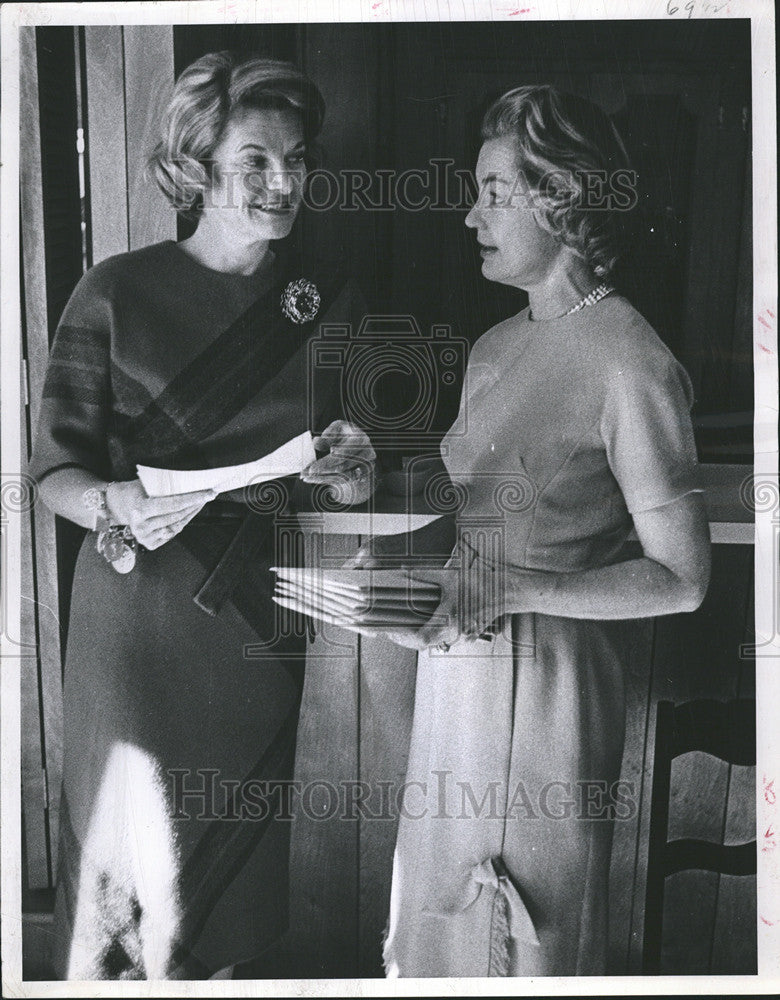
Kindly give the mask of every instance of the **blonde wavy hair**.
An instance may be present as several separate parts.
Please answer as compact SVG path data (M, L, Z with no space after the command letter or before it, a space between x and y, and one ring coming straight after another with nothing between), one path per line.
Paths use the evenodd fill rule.
M305 140L309 145L319 133L325 113L324 101L316 85L290 62L257 57L244 58L228 50L205 55L188 66L179 76L162 122L162 137L149 158L147 170L176 211L189 218L197 218L202 206L204 193L211 180L210 161L231 117L239 109L293 109L301 115Z
M482 139L487 140L508 136L516 143L519 169L532 193L539 224L585 260L597 276L608 276L619 258L621 249L615 207L589 205L585 179L587 175L614 177L618 171L630 175L630 165L624 144L610 118L599 108L586 99L563 93L548 85L519 87L505 93L487 110L482 123Z

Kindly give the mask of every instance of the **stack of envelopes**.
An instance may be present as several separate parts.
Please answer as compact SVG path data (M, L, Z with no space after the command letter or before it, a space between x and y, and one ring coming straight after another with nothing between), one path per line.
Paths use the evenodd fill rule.
M280 605L323 621L348 628L401 629L417 629L430 621L440 601L441 591L439 584L410 579L404 571L371 569L339 570L272 567L277 576L274 600Z

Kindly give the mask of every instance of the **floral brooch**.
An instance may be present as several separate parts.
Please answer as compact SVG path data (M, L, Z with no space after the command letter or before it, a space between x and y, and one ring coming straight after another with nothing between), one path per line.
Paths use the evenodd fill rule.
M321 297L315 284L303 277L289 283L284 290L281 297L281 307L285 316L294 323L302 324L311 320L317 315L321 302Z

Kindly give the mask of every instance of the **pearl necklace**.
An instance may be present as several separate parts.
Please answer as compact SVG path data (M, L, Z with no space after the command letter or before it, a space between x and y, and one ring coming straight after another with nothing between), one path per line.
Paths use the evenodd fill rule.
M563 315L568 316L579 311L584 308L595 304L615 290L613 286L609 286L606 282L602 282Z
M563 318L579 311L600 301L608 295L615 291L614 287L602 282L565 313L553 318ZM529 319L533 320L533 315L529 312Z

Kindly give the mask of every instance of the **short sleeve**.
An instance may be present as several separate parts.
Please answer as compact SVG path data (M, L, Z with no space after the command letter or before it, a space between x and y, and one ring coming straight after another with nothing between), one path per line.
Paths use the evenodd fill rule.
M635 514L663 505L697 489L697 456L690 416L693 399L693 391L687 371L671 356L656 366L648 365L618 372L609 382L601 422L601 434L605 443L609 465L621 489L629 512Z
M107 439L107 426L110 403L110 330L107 310L101 300L102 287L88 272L76 288L65 310L52 345L44 383L39 416L33 439L32 454L28 471L39 482L57 469L72 466L82 467L105 479L111 478Z

